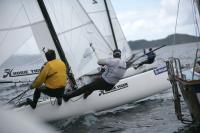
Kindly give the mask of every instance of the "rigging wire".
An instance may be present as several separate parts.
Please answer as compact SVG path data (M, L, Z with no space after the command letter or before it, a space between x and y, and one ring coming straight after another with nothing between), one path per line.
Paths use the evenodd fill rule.
M179 15L180 1L181 0L178 0L178 4L176 18L175 27L174 31L175 30L173 42L173 45L177 44L176 43L176 34L177 30L176 32L177 28L178 20ZM174 57L174 49L172 49L172 57Z
M81 1L77 1L79 4L81 8L85 13L86 15L87 13L87 16L90 20L90 25L94 26L97 32L98 34L99 32L99 34L103 39L106 44L106 47L108 47L108 49L112 51L112 49L107 42L103 36L100 32L99 30L94 23L92 19L89 15L89 14L84 8L80 2ZM92 39L90 38L93 38L97 40L99 39L95 36L93 36L93 32L91 32L86 28L84 28L85 32L89 34L88 36L85 36L89 43L90 47L91 45L90 44L94 44L95 45L97 44L93 43L95 41L91 41ZM99 51L100 52L102 52L108 55L108 53L106 51L96 47L95 49ZM96 51L93 50L94 48L95 47L91 47L97 59L98 61L99 57L96 55L98 55Z
M124 41L125 41L125 45L123 42L123 46L121 50L124 48L127 50L128 50L128 52L123 54L125 55L124 58L126 59L130 57L131 56L133 55L130 53L129 54L130 51L127 40L125 36L121 26L119 22L119 20L117 16L111 1L110 0L107 2L110 2L110 5L113 11L113 13L115 17L113 18L112 19L112 20L116 20L117 25L118 23L119 29L123 32L121 32L123 37L124 38L119 40L120 39L116 38L119 39L116 41L119 41L118 43L121 41L120 40Z
M59 35L66 33L64 32L68 32L76 29L80 29L82 32L79 34L84 33L89 33L89 31L88 31L86 26L89 25L93 24L92 20L91 19L88 23L81 25L69 30L61 32L62 33L59 33L57 34L61 34ZM54 11L55 7L52 2L48 1L50 6L51 6L50 8L53 13L54 16L61 30L62 25L61 27L61 24L59 22L58 18L56 16L55 9ZM87 38L88 43L88 47L90 47L91 41L92 43L91 38L93 38L87 35L89 34L83 34L83 37L84 35L86 40ZM74 5L73 7L72 5L72 10L75 14L76 12L77 17L79 15L75 9ZM72 47L69 47L72 54L70 54L74 57L73 58L77 56L73 56L73 52L71 48ZM63 35L66 42L68 42L68 40L67 40L65 35ZM76 64L76 60L71 60L75 63L73 64ZM79 41L81 41L81 39L76 39ZM70 14L72 14L71 17L73 17L73 13ZM64 17L66 17L62 14L60 14ZM72 19L70 19L71 21L71 25L72 23ZM71 38L72 36L72 31L71 33ZM106 52L104 51L102 50L102 52ZM82 21L80 20L79 20L80 22ZM82 42L78 43L81 44L81 43ZM80 19L82 18L77 18Z
M48 3L50 8L49 9L51 10L56 21L61 32L63 29L64 25L62 25L57 17L56 13L55 12L56 8L54 2L49 0L47 0ZM70 46L68 47L69 49L70 54L68 54L66 55L72 59L70 61L74 64L76 64L76 60L74 60L74 57L76 57L73 52ZM64 31L60 33L57 33L60 37L62 34L66 43L64 44L69 45L69 42L64 34L65 32L69 32L68 31ZM64 14L62 14L60 15L63 16L64 19ZM63 4L62 3L60 7L63 7L61 6L65 4ZM70 36L72 37L72 31ZM60 12L63 13L63 11ZM64 8L59 8L62 9ZM73 14L72 12L71 14ZM71 18L70 20L72 20ZM72 25L72 22L71 23ZM72 41L72 38L71 39Z
M122 30L121 26L120 26L118 18L115 16L117 16L112 5L110 1L107 1L110 8L109 9L110 12L113 12L110 14L115 14L111 16L111 21L117 24L118 26L117 28L121 30L121 32ZM121 45L119 45L124 47L120 47L120 48L128 50L127 49L129 48L125 46L127 45L128 46L126 37L125 36L123 33L123 32L121 33L122 37L121 39L117 38L116 38L118 43L121 43ZM106 9L98 9L100 10L91 11L87 12L89 15L106 13ZM129 49L127 54L125 51L124 56L125 60L126 59L132 55L128 52L130 52ZM110 36L112 39L112 35L104 35L103 34L104 38L109 38L104 40L107 40L105 41L109 40ZM109 42L108 44L109 46L112 50L113 52L113 49L111 47L113 46L110 46ZM106 29L104 30L107 30L107 27L105 27ZM123 45L122 43L124 42L125 44ZM101 51L104 52L106 51Z
M11 24L10 23L10 27L5 29L1 29L1 31L6 30L8 30L4 38L3 37L3 41L5 41L5 39L7 36L10 30L16 30L21 28L25 28L31 26L31 24L30 20L28 16L28 14L22 1L23 0L20 0L21 6L17 12L15 17L14 18ZM16 27L12 27L12 26L16 21L16 20L18 17L22 9L23 9L24 12L26 16L29 23L28 24ZM23 39L25 40L21 43L24 45L32 36L28 37L26 38L28 39ZM26 63L25 65L27 65Z
M86 13L88 18L89 18L96 30L102 38L106 44L107 48L112 51L113 51L112 47L110 45L101 33L98 28L94 23L94 22L90 16L89 15L90 13L86 11L82 5L79 0L76 2L78 2L81 8L85 13L85 15ZM89 32L88 30L87 32ZM105 13L105 10L104 11Z
M194 26L195 29L196 37L199 37L197 39L199 40L200 35L200 31L199 27L198 20L197 18L199 17L196 17L200 15L196 15L199 13L195 10L199 10L196 8L199 8L195 6L195 2L197 6L197 0L193 0L192 3L193 6L192 7L193 11L192 9L193 13L193 20L195 23L195 28ZM197 47L198 49L199 47L198 43L197 45L196 43Z
M63 25L62 25L57 16L55 12L56 8L56 7L53 1L47 0L49 1L47 1L49 5L49 9L51 10L53 14L52 15L54 16L55 20L56 21L60 31L62 31L64 32L58 33L56 34L63 37L66 43L65 44L69 46L68 48L68 52L66 52L67 56L68 57L70 58L71 66L77 66L75 65L77 61L76 61L75 57L76 57L70 45L68 44L70 44L67 38L66 37L65 32L69 32L68 31L63 31L63 27L65 27L63 22ZM61 8L59 9L63 9L62 6L66 5L61 3L59 7ZM63 19L65 17L64 13L63 15L63 11L61 11L62 14L59 15L62 16ZM73 72L72 71L73 67L70 67L70 69L71 73L75 73L77 71ZM72 32L70 32L70 35L72 41ZM71 23L70 23L72 26L72 20ZM70 52L70 54L67 53ZM81 39L76 39L79 40ZM73 9L72 11L74 11ZM73 14L72 12L71 14ZM69 19L71 20L73 19ZM72 18L72 15L71 16Z
M12 101L18 98L19 98L17 103L21 102L20 101L24 96L27 92L31 90L30 88L29 88L25 90L21 93L7 102L7 104L11 103Z

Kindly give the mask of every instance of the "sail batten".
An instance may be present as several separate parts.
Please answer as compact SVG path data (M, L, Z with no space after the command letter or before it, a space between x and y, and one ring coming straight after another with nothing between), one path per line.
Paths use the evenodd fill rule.
M15 27L8 28L4 28L0 29L0 31L10 31L24 28L29 27L33 25L35 25L39 23L46 22L44 20L40 20L42 21L35 22L31 24L28 24Z
M68 30L64 31L63 30L60 34L59 32L58 35L64 34L65 33L70 32L74 30L78 29L85 26L92 24L92 22L88 22L86 23L81 25Z

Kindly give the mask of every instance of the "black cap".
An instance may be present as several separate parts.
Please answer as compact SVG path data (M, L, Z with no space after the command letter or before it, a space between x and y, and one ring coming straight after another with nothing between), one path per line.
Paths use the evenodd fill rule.
M45 54L47 60L50 61L56 59L56 55L54 50L50 49L48 49L48 50Z
M121 51L119 49L115 49L113 52L113 57L116 58L121 58Z

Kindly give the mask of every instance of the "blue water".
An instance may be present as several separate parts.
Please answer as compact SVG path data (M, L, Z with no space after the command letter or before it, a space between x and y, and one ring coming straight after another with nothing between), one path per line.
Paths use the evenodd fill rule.
M176 116L174 112L174 107L173 103L172 92L170 88L169 90L147 98L142 100L135 103L131 103L109 110L102 112L95 113L82 116L72 117L64 120L49 122L49 126L54 127L58 132L65 133L199 133L200 129L197 125L183 124L177 120ZM181 45L166 47L156 51L157 56L156 60L161 62L162 61L173 55L175 57L179 57L183 63L193 64L195 52L199 45L195 44L184 44L186 45ZM0 102L5 103L15 96L20 93L28 87L28 85L20 85L18 86L6 84L2 84L0 87ZM182 108L185 114L185 118L191 119L188 111L186 106L182 100ZM31 97L33 92L29 92L25 97Z

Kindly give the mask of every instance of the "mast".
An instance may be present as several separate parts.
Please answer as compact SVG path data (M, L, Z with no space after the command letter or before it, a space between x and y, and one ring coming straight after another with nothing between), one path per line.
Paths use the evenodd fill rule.
M118 49L117 43L114 31L111 18L110 15L107 4L107 2L108 1L104 0L104 2L107 14L109 22L111 28L112 36L113 36L114 42L116 49Z
M68 66L67 73L67 74L69 78L72 83L72 88L75 88L76 86L76 82L74 78L73 73L71 71L71 67L70 67L68 62L66 58L63 50L60 43L55 30L52 23L48 13L45 5L43 0L37 0L38 3L44 18L46 23L49 30L54 43L60 57L63 62Z

